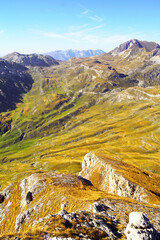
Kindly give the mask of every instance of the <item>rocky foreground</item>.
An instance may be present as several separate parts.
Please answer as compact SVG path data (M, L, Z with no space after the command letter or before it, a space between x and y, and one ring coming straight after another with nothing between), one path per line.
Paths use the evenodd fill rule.
M138 185L132 183L124 177L122 173L115 171L116 166L104 164L104 157L97 156L93 153L90 153L85 156L82 167L82 171L80 174L88 171L93 173L94 180L94 168L95 158L97 165L101 163L106 171L110 168L110 172L113 172L112 179L115 182L112 185L112 194L106 189L102 191L94 186L91 181L83 177L70 174L44 173L39 172L25 178L20 182L11 184L0 193L0 221L1 227L0 229L1 235L0 239L78 239L122 239L135 240L142 239L149 240L153 239L157 240L160 239L159 233L160 229L159 220L160 222L160 204L150 204L150 198L145 198L145 204L142 198L135 199L133 191ZM105 176L101 176L106 183L102 185L109 185L108 176L111 180L111 175L107 171ZM125 192L129 192L127 196L121 196L120 192L114 190L120 188L120 184ZM160 200L158 196L154 196L157 202ZM132 194L129 190L127 186L132 187ZM144 189L144 194L149 193L149 191ZM140 193L142 195L142 190L139 185ZM128 197L129 193L131 198ZM88 167L88 161L90 164ZM141 173L139 169L139 174Z

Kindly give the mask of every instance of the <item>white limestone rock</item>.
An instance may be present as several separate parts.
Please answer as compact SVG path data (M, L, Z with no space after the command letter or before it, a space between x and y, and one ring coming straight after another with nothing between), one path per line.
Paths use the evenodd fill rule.
M129 216L129 222L127 226L125 232L126 237L127 235L127 240L155 240L158 238L156 237L157 233L156 231L153 227L150 222L148 218L144 213L140 212L131 212Z
M133 199L143 202L148 203L149 199L148 193L144 188L137 184L131 181L119 171L120 165L121 164L118 160L114 160L106 159L106 161L101 157L97 156L94 152L89 152L91 153L86 154L82 163L82 171L78 174L81 176L91 181L94 186L98 189L112 194L116 194L116 195ZM125 167L129 169L130 166L125 163Z

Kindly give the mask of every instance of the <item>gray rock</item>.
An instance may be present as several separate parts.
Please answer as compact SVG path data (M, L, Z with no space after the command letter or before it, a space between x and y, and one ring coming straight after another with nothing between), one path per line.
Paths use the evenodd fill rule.
M74 221L72 220L76 218L76 214L74 213L69 213L65 210L61 210L58 214L59 215L65 219L66 220L70 222Z
M42 206L41 202L40 204L38 204L33 207L32 207L29 209L19 214L16 219L15 226L15 231L19 231L20 230L23 223L27 221L29 221L30 217L33 213L38 212L39 210Z
M140 212L131 212L129 216L129 222L125 231L125 235L127 236L127 240L156 240L157 238L157 233L156 231L151 224L148 218L144 213Z
M96 229L98 229L104 232L109 239L117 239L117 238L116 234L118 233L115 234L108 224L104 221L103 216L101 217L95 214L94 216L90 215L86 215L88 214L84 211L79 212L79 214L74 213L69 213L65 210L61 210L58 214L59 215L65 219L67 221L71 223L72 223L73 219L78 219L80 218L80 214L82 215L83 213L83 222L79 225L82 227L92 227ZM94 205L100 206L100 203L98 203ZM104 208L106 207L102 204L101 209L102 207ZM104 209L102 210L106 211Z
M20 230L22 225L24 221L26 221L27 218L28 220L33 211L33 208L30 209L26 211L21 214L18 215L16 219L15 227L15 231L19 231Z
M103 231L108 237L108 238L113 240L118 238L116 236L115 234L114 234L112 230L109 226L103 219L104 218L98 217L96 218L98 219L95 219L92 221L94 225L94 227L98 229Z
M93 212L96 213L106 212L107 211L109 207L107 207L107 206L103 204L98 202L94 202L93 205Z

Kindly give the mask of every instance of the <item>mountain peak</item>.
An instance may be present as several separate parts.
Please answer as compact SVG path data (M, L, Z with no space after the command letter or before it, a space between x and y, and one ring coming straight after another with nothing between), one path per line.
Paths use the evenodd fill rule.
M114 56L123 54L127 49L131 50L131 53L132 55L137 53L143 49L148 52L150 52L155 49L160 47L160 45L154 42L142 41L140 41L136 39L132 39L128 41L121 44L117 47L111 51L109 53Z

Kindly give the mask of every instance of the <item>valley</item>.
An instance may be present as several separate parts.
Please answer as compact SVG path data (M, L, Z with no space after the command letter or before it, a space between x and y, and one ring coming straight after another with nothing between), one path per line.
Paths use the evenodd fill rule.
M160 181L160 100L160 66L158 62L160 60L159 45L148 42L143 42L132 40L110 52L86 58L72 58L64 62L54 62L49 66L37 66L33 65L27 66L26 72L34 82L26 92L21 94L20 102L16 100L14 108L1 109L0 118L0 182L1 190L8 200L2 204L5 209L14 209L11 216L13 224L9 225L14 238L18 236L14 227L16 218L26 211L30 211L27 219L31 219L21 223L20 232L29 232L34 235L30 229L29 220L32 226L36 225L42 230L39 220L42 217L48 233L50 228L45 218L49 213L56 214L60 209L61 204L68 201L67 212L84 211L96 201L104 202L110 200L110 207L114 201L118 209L114 208L114 212L122 211L120 205L124 205L128 215L127 204L132 211L140 211L145 210L150 214L155 212L156 217L153 221L158 230L160 195L159 185ZM120 175L132 183L139 184L135 196L138 196L140 189L150 196L148 200L144 201L140 198L133 197L133 192L121 194L122 191L120 187L115 191L116 182L111 192L102 185L106 183L104 164L97 161L97 169L91 165L91 172L80 175L92 182L92 187L81 179L77 180L77 176L82 169L83 158L89 151L105 159L118 174L118 181ZM109 239L125 239L123 233L126 223L126 216L123 216L123 226L116 225L120 233ZM33 192L33 202L21 207L21 201L28 192ZM3 215L4 220L1 232L2 236L9 230L5 223L7 217ZM30 176L35 176L35 187L29 186ZM45 206L47 198L57 206ZM18 195L17 200L14 196L13 191ZM66 175L67 183L62 182ZM98 170L104 169L104 175ZM26 192L22 198L22 189ZM9 198L13 200L9 206ZM24 183L25 191L22 187L22 182ZM52 185L54 186L54 197L53 193ZM40 212L39 218L36 211ZM69 191L72 197L68 197ZM61 180L57 183L56 178ZM132 190L136 188L134 184Z
M159 89L157 77L151 80L143 78L145 89L139 86L140 80L135 80L134 68L129 76L126 70L120 71L121 67L121 63L117 62L117 58L110 57L106 54L101 56L83 59L72 59L65 63L48 68L44 67L32 67L28 70L34 80L32 88L28 93L24 95L23 102L18 104L15 110L6 113L2 113L3 118L10 119L10 130L1 136L0 142L1 146L1 171L7 175L8 181L5 180L6 186L14 178L16 181L22 175L25 168L29 174L39 170L39 166L43 171L54 170L77 172L80 171L82 159L87 152L96 151L103 153L107 156L130 163L143 169L151 171L158 174L160 173L159 150L160 145L159 114ZM127 61L125 67L134 63L136 67L136 58ZM151 86L153 80L156 86ZM11 168L6 168L9 163ZM150 67L154 68L157 66L153 65ZM137 70L136 75L140 75ZM11 171L11 175L7 171ZM121 60L126 61L125 58Z

